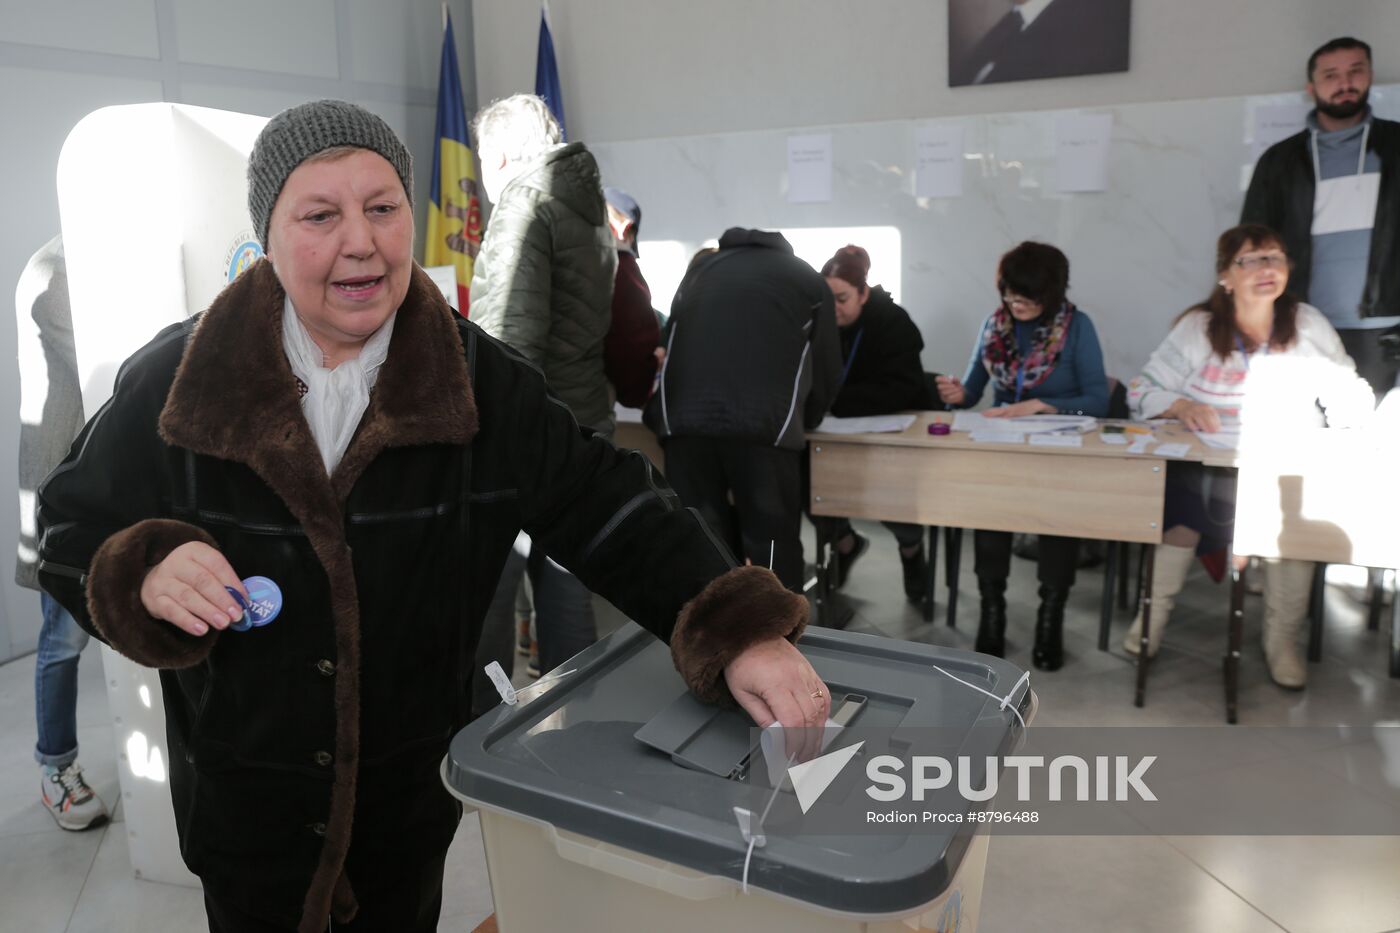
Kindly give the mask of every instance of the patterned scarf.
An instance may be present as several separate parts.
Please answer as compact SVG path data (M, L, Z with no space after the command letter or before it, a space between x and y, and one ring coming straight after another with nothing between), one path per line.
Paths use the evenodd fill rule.
M1053 370L1064 347L1075 308L1068 301L1052 316L1043 316L1035 327L1029 354L1022 361L1015 333L1015 319L1004 305L996 310L988 323L983 343L983 359L985 367L1000 390L1015 395L1017 388L1017 372L1024 368L1024 377L1021 388L1021 398L1027 397L1027 392L1045 381Z

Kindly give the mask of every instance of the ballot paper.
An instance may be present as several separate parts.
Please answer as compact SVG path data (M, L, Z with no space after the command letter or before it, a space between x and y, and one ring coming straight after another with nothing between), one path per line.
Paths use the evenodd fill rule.
M1021 432L1008 431L982 430L971 432L969 436L973 442L984 443L1019 444L1023 444L1027 435Z
M1019 417L989 417L981 413L961 411L955 413L952 429L956 431L1030 434L1035 433L1059 431L1068 432L1084 432L1092 429L1097 423L1094 418L1087 416L1063 415L1035 415Z
M819 433L844 434L879 433L896 433L906 431L918 417L913 414L890 415L843 418L832 416L825 417L815 430Z
M1070 447L1077 448L1082 447L1082 434L1049 433L1028 434L1028 440L1031 445L1038 446Z
M1207 446L1216 449L1236 450L1240 448L1241 433L1237 431L1223 430L1219 432L1193 432L1200 441Z
M1129 441L1126 435L1119 433L1104 433L1100 432L1099 437L1100 441L1104 444L1116 446L1124 446L1128 445Z
M1165 443L1157 446L1154 451L1155 455L1175 458L1184 457L1190 450L1190 443Z
M1155 442L1154 438L1148 435L1138 435L1133 440L1129 446L1125 448L1125 452L1135 454L1147 453L1149 446Z
M770 786L776 788L781 786L793 761L786 753L782 724L774 722L760 732L760 747L767 768ZM828 718L823 729L821 748L823 752L830 743L844 728L842 724Z

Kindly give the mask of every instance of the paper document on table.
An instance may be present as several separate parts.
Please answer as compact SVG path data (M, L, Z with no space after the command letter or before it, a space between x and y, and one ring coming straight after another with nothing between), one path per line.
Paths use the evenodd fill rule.
M1210 433L1197 431L1192 433L1205 445L1215 449L1235 450L1240 448L1241 433L1237 431L1222 430L1222 431Z
M1102 443L1115 446L1126 446L1129 442L1127 436L1123 434L1113 434L1100 432L1099 438Z
M1187 443L1165 443L1157 446L1154 452L1156 455L1170 457L1183 457L1190 451L1190 445Z
M1055 431L1072 432L1082 432L1090 430L1096 425L1096 420L1088 416L1062 415L1036 415L1020 417L990 417L981 413L960 411L955 413L952 429L956 431L1030 434Z
M1146 435L1137 435L1133 440L1129 446L1125 448L1125 452L1133 454L1138 454L1147 453L1149 446L1156 442L1153 437Z
M819 433L844 434L879 433L896 433L905 431L913 424L917 416L912 414L889 415L843 418L832 416L825 417L815 430Z
M1046 433L1028 434L1028 440L1031 445L1038 446L1072 447L1077 448L1082 447L1082 435L1078 434Z
M1025 442L1026 435L1022 432L1010 431L980 430L971 432L969 436L973 442L986 443L1021 444Z

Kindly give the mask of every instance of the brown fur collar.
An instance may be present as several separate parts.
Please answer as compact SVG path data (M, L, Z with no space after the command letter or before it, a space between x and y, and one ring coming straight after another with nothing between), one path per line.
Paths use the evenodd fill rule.
M359 429L334 473L328 477L301 407L295 380L282 348L282 318L285 294L270 263L265 258L223 291L201 319L188 343L159 420L160 436L169 443L205 455L246 464L283 500L304 530L331 583L338 674L335 686L336 760L325 842L305 900L300 930L322 930L332 910L338 922L348 921L355 911L355 899L341 873L351 837L359 753L359 610L353 566L344 534L342 514L345 499L364 470L385 448L434 444L467 445L476 434L479 422L459 333L452 312L431 279L415 265L407 297L397 313L390 348Z
M294 511L307 507L327 507L324 469L302 412L295 381L282 349L281 321L285 294L269 261L263 259L219 295L200 321L188 345L159 422L165 441L204 454L247 464L268 481ZM385 448L439 443L465 445L477 432L477 412L452 311L428 276L415 265L408 293L397 315L390 349L361 427L331 479L336 500L343 501L365 467Z

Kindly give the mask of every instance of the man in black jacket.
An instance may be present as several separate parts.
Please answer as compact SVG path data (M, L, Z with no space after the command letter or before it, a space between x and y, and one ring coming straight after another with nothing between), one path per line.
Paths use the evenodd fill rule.
M1374 117L1367 103L1372 79L1371 48L1361 40L1345 37L1332 40L1313 53L1308 62L1308 91L1317 105L1308 118L1308 128L1268 148L1255 167L1240 220L1266 224L1282 235L1294 267L1288 284L1294 293L1323 312L1337 330L1360 372L1379 397L1395 385L1398 365L1383 353L1377 336L1400 323L1400 264L1395 262L1400 211L1400 124Z
M658 390L646 408L646 421L665 446L668 477L684 503L698 509L709 525L725 534L756 565L769 565L787 588L802 592L800 460L807 430L819 424L840 385L841 361L832 295L823 277L796 256L787 240L777 232L731 228L720 238L718 250L695 261L677 291L664 339L667 352Z

